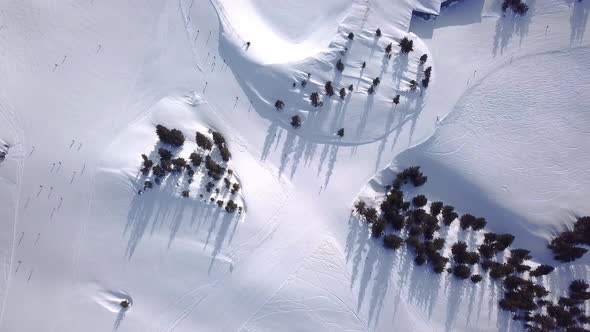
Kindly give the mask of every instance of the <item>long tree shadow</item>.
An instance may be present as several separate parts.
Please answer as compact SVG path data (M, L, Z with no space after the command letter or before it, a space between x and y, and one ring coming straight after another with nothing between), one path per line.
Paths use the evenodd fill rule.
M587 1L574 0L572 14L571 12L570 21L571 30L570 39L570 44L581 43L583 40L586 27L590 10L590 3Z
M168 247L169 249L186 220L186 227L195 228L198 233L202 224L208 222L209 227L204 249L207 249L208 242L216 228L214 247L212 251L212 261L219 252L232 222L237 224L242 214L241 210L234 213L228 213L216 202L236 198L227 187L221 186L219 182L213 181L207 177L206 171L203 165L194 168L196 178L186 175L184 171L173 171L160 178L151 175L147 176L140 173L132 180L131 185L137 193L132 199L127 216L127 221L122 234L128 237L127 247L125 253L128 259L132 258L140 242L144 238L149 227L151 227L150 235L160 231L165 223L169 226ZM180 192L188 190L191 183L198 190L189 197L181 197ZM148 158L152 160L158 160L157 152L161 145L157 144ZM215 190L205 191L205 184L208 180L214 182ZM146 186L147 181L151 182L152 188ZM175 156L179 153L178 149L174 151ZM218 220L222 221L217 229Z
M532 14L534 12L535 0L532 0L527 2L529 9L528 13L523 16L516 15L509 9L500 17L496 20L495 34L494 36L492 53L495 57L498 53L503 54L506 48L514 36L519 36L519 45L528 33Z

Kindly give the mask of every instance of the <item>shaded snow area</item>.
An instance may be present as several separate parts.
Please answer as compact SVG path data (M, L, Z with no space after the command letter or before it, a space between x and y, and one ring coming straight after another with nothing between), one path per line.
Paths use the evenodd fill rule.
M504 293L501 282L490 279L478 264L472 270L485 276L478 284L415 264L412 248L387 249L352 206L359 200L378 207L397 173L410 166L419 166L429 180L421 187L403 186L406 201L419 194L454 206L457 213L486 217L486 231L515 234L514 246L532 251L528 265L552 264L556 271L536 279L550 291L549 299L558 300L573 279L589 279L588 256L567 264L555 261L546 243L571 226L578 216L589 215L590 161L590 52L588 38L589 0L528 0L529 11L523 16L502 13L500 0L462 0L447 6L439 0L126 0L3 1L0 5L0 267L0 331L522 331L525 324L497 306ZM169 149L173 157L190 161L192 152L208 156L226 170L216 182L203 164L166 173L157 185L153 169L142 174L143 155L159 165L159 148ZM450 257L452 243L466 240L471 250L483 242L483 231L464 233L457 222L436 232L447 240L441 252ZM156 125L179 130L186 139L180 148L162 142L156 133ZM208 150L197 145L197 131L212 139L215 132L226 139ZM413 51L405 55L399 44L405 37L413 42ZM428 67L432 70L428 88L421 85ZM230 199L240 209L232 213L225 210ZM316 92L321 103L312 107L310 99ZM296 115L301 121L299 129L290 125ZM328 80L336 94L325 95ZM222 145L232 153L224 162ZM433 15L429 21L414 14Z

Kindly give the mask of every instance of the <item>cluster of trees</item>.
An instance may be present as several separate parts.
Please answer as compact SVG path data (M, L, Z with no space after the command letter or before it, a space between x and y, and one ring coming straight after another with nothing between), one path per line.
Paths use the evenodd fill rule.
M460 219L460 225L461 229L465 230L469 228L471 228L475 231L476 231L483 229L486 225L487 223L484 217L476 217L470 214L464 214Z
M509 8L516 14L521 16L525 15L529 8L529 6L520 0L504 0L502 4L502 11L505 12Z
M231 154L228 147L225 139L221 133L213 131L212 134L214 143L215 143L219 150L223 161L228 162L231 157Z
M552 302L543 298L549 293L544 287L515 276L510 276L505 279L503 285L507 295L499 302L502 309L511 311L515 313L514 320L523 320L528 331L550 331L554 330L575 331L589 331L583 327L590 323L590 317L585 314L585 304L590 298L589 286L587 282L583 280L575 280L570 283L568 291L568 296L560 297L557 303Z
M548 246L554 252L554 258L562 262L571 262L583 256L588 250L578 245L583 245L590 246L590 216L584 216L577 219L574 225L574 231L564 231L557 237L552 240Z
M226 168L223 167L218 163L209 155L208 154L205 158L205 167L207 170L209 178L210 177L217 181L221 179L225 173L226 169Z
M143 175L148 176L151 170L156 184L161 184L161 179L169 173L179 173L185 170L188 177L188 184L192 183L196 168L200 167L204 163L209 177L216 181L220 180L227 171L227 174L232 175L232 171L225 168L218 163L208 153L204 159L202 154L195 152L190 154L188 161L180 157L174 159L174 153L165 147L158 148L159 164L156 164L144 154L141 155L143 161L141 171ZM196 144L204 151L211 151L214 145L218 147L222 159L226 162L231 158L231 154L227 146L227 143L223 135L218 132L212 132L212 140L200 132L196 132ZM181 132L175 129L170 130L164 126L158 125L156 128L156 133L163 142L175 146L181 146L184 142L184 137ZM232 194L236 194L240 189L239 183L231 183L228 178L225 178L226 186ZM242 210L231 199L226 206L226 211L233 212L237 209ZM150 180L146 180L144 184L143 190L152 188L153 184ZM210 192L216 185L209 181L206 186L207 192ZM182 197L188 198L190 194L190 190L184 190L180 193ZM215 190L219 194L219 188Z
M156 133L161 141L164 143L169 144L176 147L180 147L184 144L185 138L182 132L176 129L171 130L164 126L158 124L156 127Z
M426 68L424 72L424 77L422 80L422 85L425 89L426 88L430 85L429 84L431 76L432 67L430 66Z
M427 182L427 176L424 176L420 170L420 166L413 166L408 168L397 174L395 179L393 182L393 187L396 189L400 189L402 185L406 184L410 182L417 187L421 186Z
M558 329L569 331L584 331L584 324L590 324L590 316L585 315L584 305L590 298L589 284L582 280L576 280L570 285L568 297L560 297L557 304L547 300L548 290L534 279L551 273L555 268L544 264L533 268L525 262L531 259L530 251L518 248L510 249L503 262L498 261L497 254L506 252L514 241L514 235L508 234L484 233L483 242L476 250L469 251L467 243L459 241L451 245L451 258L444 257L440 252L445 247L445 239L434 236L441 227L440 222L448 227L455 219L459 219L461 230L481 231L486 225L486 220L466 213L460 219L452 206L446 206L441 202L431 202L428 210L424 209L429 201L424 195L418 195L412 198L411 202L405 201L401 187L409 182L417 186L425 183L427 179L420 171L420 167L411 167L399 173L394 180L378 210L359 200L355 205L356 210L371 228L372 237L383 237L383 244L386 248L397 249L406 244L415 254L414 260L417 265L430 264L435 273L449 272L459 279L470 279L474 284L479 282L484 278L479 274L471 275L471 266L479 264L482 271L486 272L492 280L501 280L504 294L499 303L500 308L514 313L513 319L526 321L525 327L530 331L545 331ZM557 241L562 245L566 242L588 245L590 241L590 217L582 217L577 220L573 232L569 232ZM405 231L406 239L396 234L385 234L388 225L396 232ZM450 262L452 267L445 268ZM528 274L528 278L522 275Z
M213 144L211 140L205 135L197 131L196 134L196 142L199 147L205 150L212 150Z

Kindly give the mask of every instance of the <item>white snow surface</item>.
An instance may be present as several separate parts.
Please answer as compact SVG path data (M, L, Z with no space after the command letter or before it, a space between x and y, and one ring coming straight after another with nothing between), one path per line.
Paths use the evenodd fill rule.
M3 0L0 13L0 143L9 145L6 159L0 162L0 265L0 331L519 331L523 327L497 308L501 287L486 278L478 286L434 274L426 267L414 266L412 255L405 250L387 251L350 212L357 196L378 202L394 171L409 165L420 165L430 180L416 191L454 205L459 212L485 216L490 230L516 234L515 245L532 250L535 261L557 265L556 271L542 280L557 298L573 278L589 278L588 257L567 265L553 262L545 244L578 215L589 214L590 115L590 58L588 32L589 1L531 0L529 13L521 18L501 15L497 0L463 0L441 11L438 0L177 0L105 0ZM191 199L181 198L173 180L139 196L141 155L155 150L157 123L180 129L188 139L180 153L184 157L195 148L195 131L215 130L224 133L233 156L230 164L242 188L237 200L245 208L242 216L230 215L197 197L198 183L191 185ZM339 89L353 83L355 90L344 99L323 96L323 108L309 106L309 94L322 91L328 79ZM425 53L434 73L429 88L410 93L407 82L421 79L423 69L417 61ZM414 52L402 56L396 43L406 35L414 41ZM412 18L412 10L441 15L433 21ZM288 123L295 113L303 118L303 127L294 130ZM382 78L375 94L368 97L366 91L375 77ZM384 57L384 46L394 43L392 59ZM279 113L273 106L281 98L287 106ZM333 67L341 58L346 68L341 74ZM299 84L310 72L313 76L305 89ZM334 135L339 127L346 129L343 139ZM118 305L126 298L132 305L126 310ZM391 103L396 93L401 95L401 105ZM380 39L373 36L377 27L384 33ZM451 228L449 238L460 236Z

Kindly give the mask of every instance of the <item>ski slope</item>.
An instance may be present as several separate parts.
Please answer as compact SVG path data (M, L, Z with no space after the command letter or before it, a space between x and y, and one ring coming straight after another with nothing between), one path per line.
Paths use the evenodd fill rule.
M588 120L584 107L588 105L588 2L535 0L525 18L501 17L497 1L463 1L443 10L435 21L412 18L412 10L438 14L441 1L415 0L274 1L266 0L6 1L0 10L0 143L10 145L6 159L0 163L0 261L2 265L0 331L391 331L475 331L520 330L522 325L497 309L499 289L486 281L476 286L433 275L428 269L415 266L406 251L388 252L349 215L357 194L378 196L380 188L365 185L401 165L420 163L429 177L423 193L454 204L458 210L486 216L493 230L516 233L518 244L531 249L539 261L549 261L545 241L575 215L589 213L587 205ZM173 182L137 196L140 155L154 150L157 123L180 129L188 139L182 154L194 148L194 131L210 128L224 134L232 154L231 166L239 180L245 213L233 218L211 203L179 197ZM588 278L587 259L560 267L546 282L558 291L574 278ZM318 110L309 105L309 93L322 90L329 79L338 87L354 84L354 91L343 100L334 95ZM408 92L408 82L423 75L417 58L426 53L434 76L428 89ZM397 42L406 35L414 41L414 52L401 56ZM374 96L365 93L375 76L382 80ZM295 113L304 119L297 131L288 123ZM286 109L279 113L273 106L277 99L285 100ZM393 43L392 59L385 58L384 47ZM346 66L341 74L333 68L339 58ZM124 298L133 304L126 311L117 304ZM391 102L396 93L401 95L400 106ZM346 130L343 139L334 135L339 128ZM378 27L384 32L380 39L373 35ZM299 83L312 73L305 89Z

